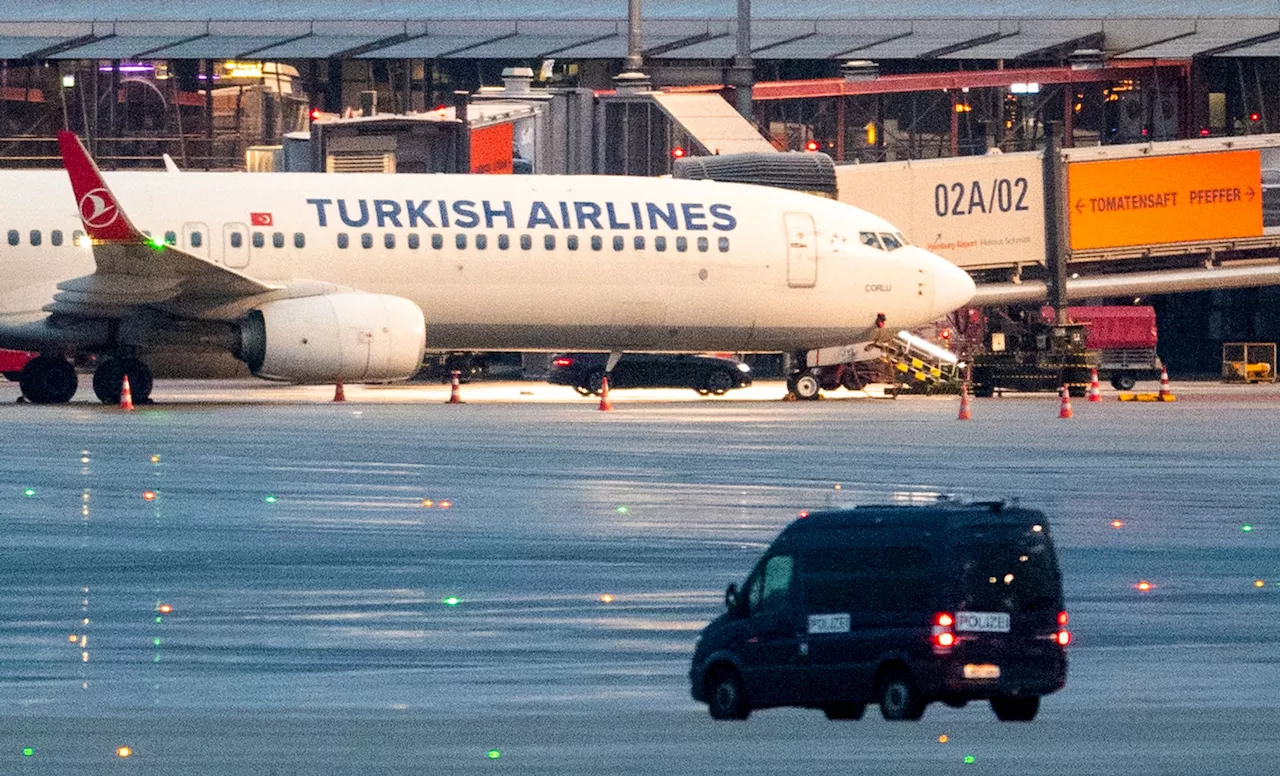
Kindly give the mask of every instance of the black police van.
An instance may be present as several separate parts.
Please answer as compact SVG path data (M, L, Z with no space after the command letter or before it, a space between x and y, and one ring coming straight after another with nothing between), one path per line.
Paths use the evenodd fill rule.
M725 594L727 611L702 630L690 673L693 699L707 703L714 719L745 719L752 710L780 706L820 707L830 719L860 719L867 703L876 703L887 720L918 720L932 700L959 707L974 699L987 699L1000 720L1029 721L1037 714L1040 698L1065 686L1067 666L1065 647L1070 641L1059 568L1047 520L1041 512L1008 504L942 502L925 506L866 506L804 515L784 529L761 558L740 591L732 583Z

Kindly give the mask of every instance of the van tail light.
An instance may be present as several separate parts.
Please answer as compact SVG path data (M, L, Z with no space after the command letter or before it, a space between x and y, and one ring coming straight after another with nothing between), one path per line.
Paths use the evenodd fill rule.
M954 623L954 618L950 613L940 612L934 616L931 638L935 651L946 651L956 644L956 636L953 629Z
M1071 643L1072 635L1070 631L1066 629L1070 617L1066 611L1059 611L1057 618L1059 629L1056 635L1056 640L1059 645L1064 647Z
M573 365L573 358L561 357L553 360L553 365L557 367L567 367Z

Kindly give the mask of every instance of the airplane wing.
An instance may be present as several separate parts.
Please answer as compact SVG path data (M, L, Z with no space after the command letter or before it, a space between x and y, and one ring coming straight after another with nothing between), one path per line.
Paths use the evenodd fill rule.
M93 274L60 283L52 304L43 308L48 312L87 317L121 318L142 307L170 304L211 306L282 289L188 253L161 240L150 239L136 228L122 209L76 134L60 130L58 138L64 164L69 176L86 234L91 241L96 270Z

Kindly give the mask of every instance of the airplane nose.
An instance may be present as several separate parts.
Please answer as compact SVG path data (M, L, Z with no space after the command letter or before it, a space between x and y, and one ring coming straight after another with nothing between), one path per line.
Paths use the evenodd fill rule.
M944 316L969 303L974 297L976 290L975 282L967 272L941 257L930 254L935 263L935 289L934 312L937 317Z

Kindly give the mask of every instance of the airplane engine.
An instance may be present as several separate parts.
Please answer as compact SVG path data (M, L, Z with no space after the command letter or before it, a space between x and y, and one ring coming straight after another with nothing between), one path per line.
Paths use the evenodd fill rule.
M252 310L240 322L239 346L236 355L248 365L252 373L261 378L299 383L374 382L407 379L420 368L425 347L425 323L423 311L413 301L392 295L350 292L272 301Z

